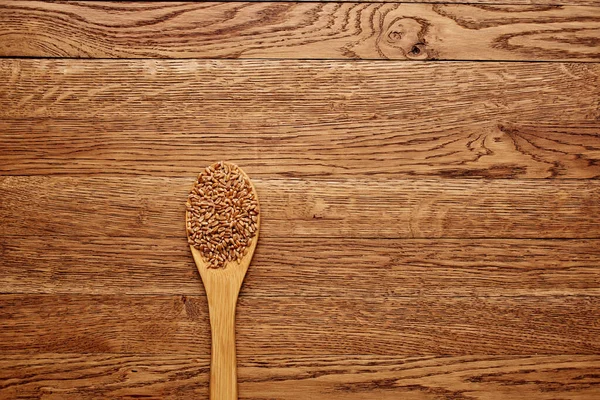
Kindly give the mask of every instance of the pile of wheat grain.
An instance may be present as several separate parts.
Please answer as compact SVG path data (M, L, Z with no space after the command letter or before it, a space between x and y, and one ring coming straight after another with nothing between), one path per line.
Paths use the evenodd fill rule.
M229 262L236 261L238 264L246 253L257 230L259 207L256 195L250 182L234 164L219 162L208 167L200 174L190 193L186 204L187 212L186 223L189 243L200 251L209 268L222 268Z

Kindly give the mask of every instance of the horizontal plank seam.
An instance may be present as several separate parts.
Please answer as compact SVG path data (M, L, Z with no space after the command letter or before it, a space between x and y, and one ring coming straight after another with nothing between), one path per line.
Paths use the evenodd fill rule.
M152 58L133 58L129 57L117 58L108 58L104 57L100 58L68 57L32 56L0 56L0 61L5 60L67 60L88 61L92 62L99 61L110 61L114 62L125 61L146 61L150 60L173 61L183 60L186 61L217 61L224 62L261 61L319 61L351 63L404 63L408 64L421 63L506 63L514 64L519 63L525 64L536 63L569 64L600 64L600 61L570 60L521 60L499 59L487 60L465 59L444 59L404 60L391 59L387 60L378 58L377 59L363 58L359 59L339 58L268 58L264 57L224 58L207 58L189 57L167 58L158 57Z
M580 293L572 294L529 294L525 295L521 294L513 295L508 294L504 295L500 294L478 294L471 295L433 294L397 295L370 295L369 299L388 300L413 299L464 299L468 298L479 299L491 299L546 298L600 298L600 293L592 293L584 294ZM185 296L188 298L198 298L205 297L196 292L158 293L143 293L133 292L129 293L121 291L110 293L96 293L74 292L72 289L67 291L43 292L10 291L6 292L0 291L0 296L20 295L21 296L54 296L58 297L68 295L69 297L78 296L111 297L168 297ZM289 295L261 295L244 292L243 286L242 291L239 296L245 299L288 299L292 298L296 299L300 298L304 300L309 299L337 299L363 301L366 297L362 296L338 296L316 295L303 295L299 294ZM599 291L600 287L596 289L586 289L583 291Z
M372 295L369 300L419 299L428 298L439 298L466 299L470 298L475 299L483 299L488 298L492 299L501 298L520 299L537 298L559 299L566 298L570 299L575 298L589 299L590 298L600 298L600 294L553 294L547 295L543 294L537 295L487 295L483 294L471 295L448 295L426 294L420 294L416 295ZM180 292L171 294L161 293L150 293L146 294L117 292L113 294L103 293L79 293L75 292L53 293L31 292L33 293L21 292L0 292L0 296L23 295L46 297L60 297L64 296L73 297L95 297L99 298L106 297L118 298L141 297L170 298L180 296L186 296L186 298L203 298L205 295L195 293L189 294ZM249 299L287 298L318 299L328 299L365 300L365 296L322 296L308 295L304 296L292 295L281 295L277 296L271 295L251 295L247 293L241 293L240 296Z
M405 359L410 358L414 361L418 361L438 359L467 358L483 357L497 359L501 360L507 358L551 358L567 356L576 356L592 358L600 358L600 354L594 355L583 353L540 354L482 354L450 355L441 354L437 355L422 355L418 354L412 355L398 354L382 355L366 353L347 354L341 353L320 353L316 355L290 354L264 355L242 355L238 357L241 359L280 359L287 358L298 360L332 357L348 359L352 357L386 359ZM172 352L160 353L146 353L142 352L128 353L93 352L94 353L52 352L35 353L35 357L56 355L65 356L86 356L93 355L100 356L105 355L109 356L118 355L123 357L132 356L165 357L173 356L176 357L188 357L192 358L207 357L208 362L210 354L199 354L198 356L188 353L176 353ZM19 350L10 350L11 354L16 355L31 355L30 352Z
M559 6L582 7L595 7L600 5L600 2L593 1L589 2L579 2L574 6L569 1L545 2L532 3L531 1L497 2L477 1L450 2L442 0L433 0L431 1L408 1L409 4L431 5L431 4L454 5L466 5L505 6ZM225 3L250 2L255 3L271 2L280 3L293 3L297 2L306 3L344 3L365 4L382 3L391 4L406 3L408 2L396 1L366 0L277 0L221 0L218 2ZM79 2L96 2L100 3L114 1L112 0L79 0ZM144 2L152 3L155 2L164 2L164 0L145 0ZM194 2L188 0L186 2Z
M426 175L394 178L387 176L380 177L371 173L357 173L347 178L340 176L335 177L318 175L312 176L308 174L300 177L296 176L286 176L282 173L265 173L257 172L251 174L253 178L263 181L286 182L323 182L346 183L356 181L363 181L367 179L376 183L399 182L407 181L411 182L420 181L450 181L455 182L462 181L470 183L504 181L536 183L547 182L549 187L562 182L575 183L589 182L600 183L600 176L589 178L540 178L488 177L477 177ZM37 179L46 177L51 178L78 178L82 179L98 177L107 178L129 178L134 179L141 178L150 180L171 179L183 180L189 179L190 187L200 170L189 170L189 175L178 174L174 175L149 175L141 173L119 173L113 172L105 173L99 172L85 173L62 172L38 174L0 174L0 178L32 178ZM92 158L80 160L96 160Z
M435 242L466 240L489 241L541 241L554 241L558 242L575 241L600 241L600 238L574 237L563 237L553 238L543 237L537 238L527 237L523 238L505 237L492 237L488 238L482 237L469 238L463 237L438 237L426 238L422 237L412 238L401 237L397 238L391 237L372 237L358 236L360 237L346 236L342 237L336 236L320 236L316 238L312 235L303 236L297 235L292 236L287 236L288 239L304 239L308 238L318 240L327 239L360 241L396 241L400 240L405 241L437 241ZM58 234L56 235L45 235L44 239L61 238L79 238L103 240L109 238L127 240L133 238L130 236L90 236ZM40 235L29 235L17 234L13 235L7 234L1 234L0 241L3 237L14 239L28 239L34 237L38 238ZM162 236L159 238L170 239L178 239L185 238L185 235L181 236ZM157 239L155 236L148 237L136 235L134 239ZM274 222L279 220L270 220Z
M593 236L555 237L519 237L505 236L487 237L481 236L445 237L418 237L414 238L402 236L392 236L388 235L384 236L324 236L304 235L282 236L280 235L270 236L263 234L268 238L318 239L323 240L329 239L338 241L341 239L362 240L361 239L405 241L416 240L517 240L527 241L536 240L600 240L600 237ZM80 234L76 235L57 234L55 235L46 235L45 239L58 238L81 238L90 239L94 238L99 239L127 238L144 239L169 239L182 238L182 236L167 235L163 236L148 236L144 235L126 236L89 236ZM18 235L2 234L0 237L27 237L29 236ZM294 221L289 219L269 219L269 221ZM312 219L304 219L309 222ZM319 219L322 221L327 219Z

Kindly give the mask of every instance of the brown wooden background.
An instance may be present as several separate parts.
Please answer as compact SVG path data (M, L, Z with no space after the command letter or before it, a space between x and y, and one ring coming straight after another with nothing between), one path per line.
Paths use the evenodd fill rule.
M187 247L183 223L186 192L199 169L219 159L238 163L252 176L260 196L264 220L259 245L239 301L237 330L241 400L362 399L600 399L600 0L491 0L366 3L327 2L165 3L0 1L0 10L0 398L87 399L114 398L206 399L210 336L204 292Z

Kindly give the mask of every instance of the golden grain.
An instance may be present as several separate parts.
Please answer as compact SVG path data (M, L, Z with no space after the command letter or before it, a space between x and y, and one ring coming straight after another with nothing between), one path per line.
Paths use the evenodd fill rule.
M234 164L219 162L208 167L199 175L190 193L186 204L187 216L186 226L188 234L188 242L200 251L209 268L223 268L229 262L235 261L239 263L247 251L252 239L256 235L259 211L258 201L249 181Z

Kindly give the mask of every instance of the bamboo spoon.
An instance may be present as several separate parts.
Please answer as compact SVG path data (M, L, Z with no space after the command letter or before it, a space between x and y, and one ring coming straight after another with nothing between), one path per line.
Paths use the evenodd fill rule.
M258 241L258 235L260 227L260 211L256 223L256 232L249 246L246 255L242 257L239 264L235 261L227 263L224 268L209 268L200 251L191 245L190 247L195 263L203 281L208 301L212 340L210 384L210 400L238 400L235 336L235 312L238 295ZM256 196L256 189L246 174L238 167L241 174L249 181L255 196ZM188 211L186 211L186 221L188 221Z

